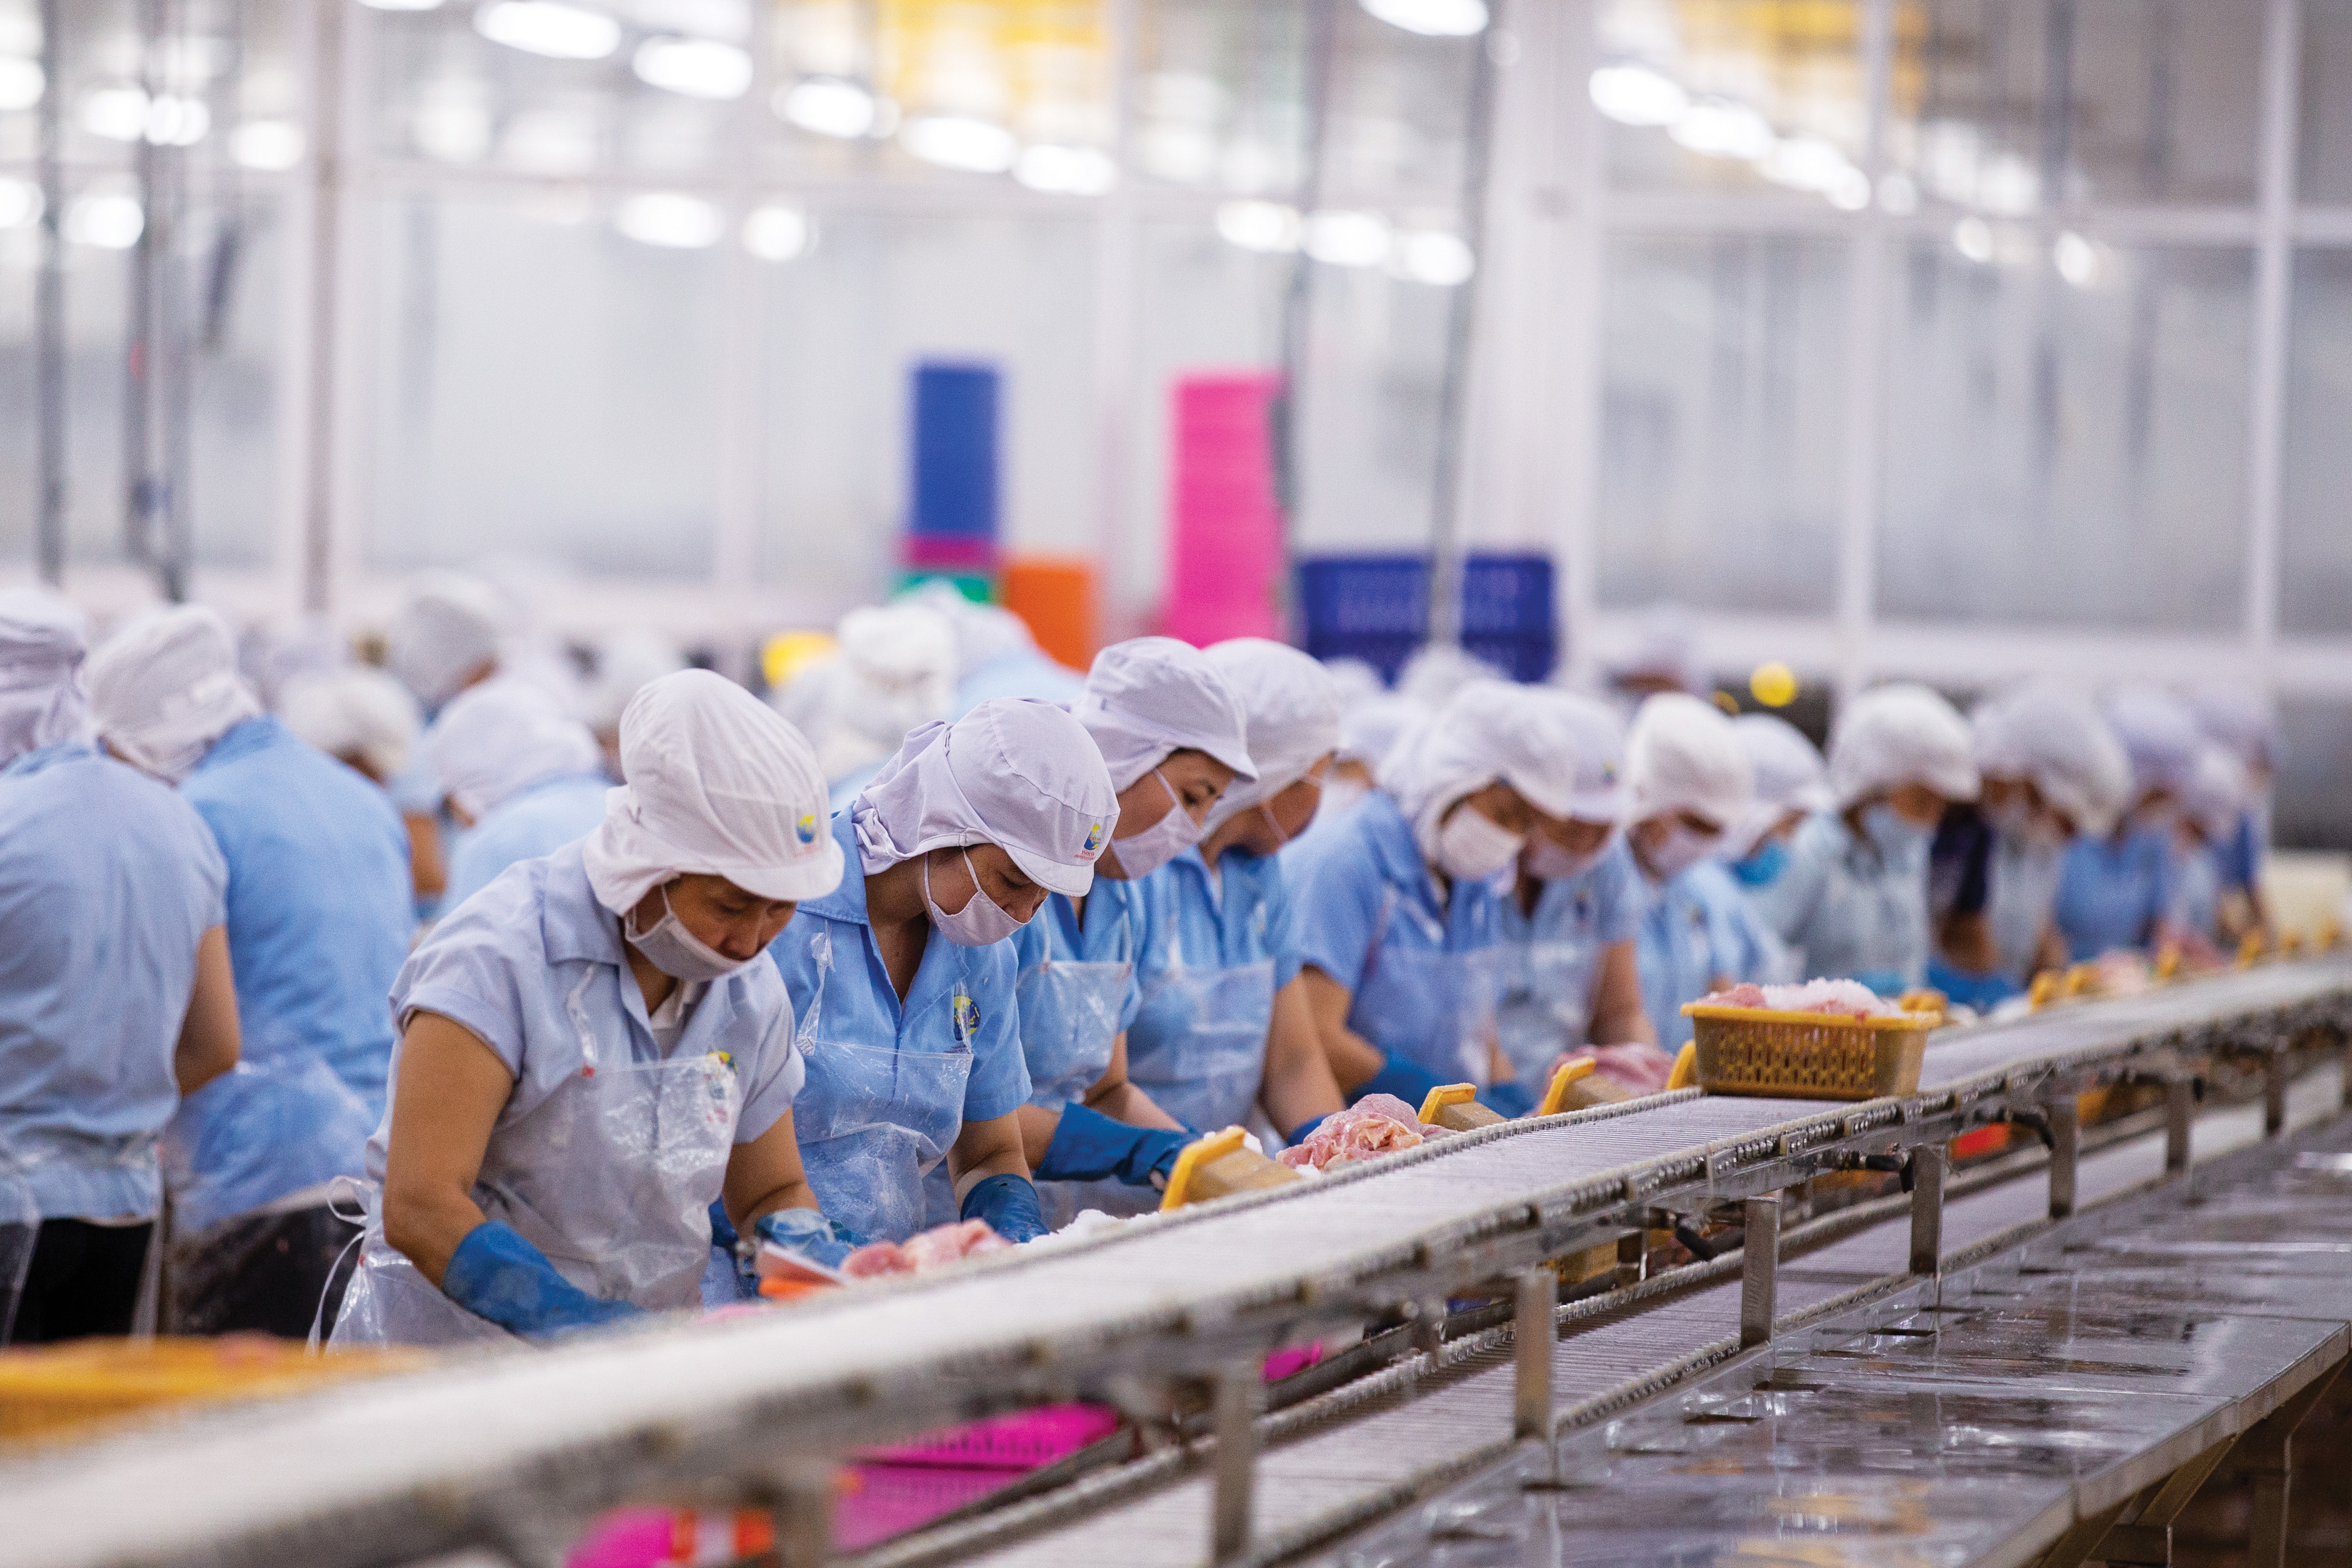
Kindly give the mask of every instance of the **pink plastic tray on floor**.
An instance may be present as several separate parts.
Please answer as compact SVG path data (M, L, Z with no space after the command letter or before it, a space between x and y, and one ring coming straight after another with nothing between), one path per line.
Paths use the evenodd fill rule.
M1054 1463L1116 1431L1120 1421L1116 1411L1105 1406L1073 1404L1045 1407L926 1434L905 1444L866 1448L856 1450L854 1457L864 1462L1025 1470Z

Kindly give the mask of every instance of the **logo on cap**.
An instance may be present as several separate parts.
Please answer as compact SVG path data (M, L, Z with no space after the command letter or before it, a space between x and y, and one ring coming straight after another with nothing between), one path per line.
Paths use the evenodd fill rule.
M1098 851L1103 839L1103 823L1096 822L1091 825L1085 840L1080 852L1082 857L1090 857Z
M796 834L800 842L805 845L814 843L817 835L817 819L814 813L805 813L799 818L795 825Z

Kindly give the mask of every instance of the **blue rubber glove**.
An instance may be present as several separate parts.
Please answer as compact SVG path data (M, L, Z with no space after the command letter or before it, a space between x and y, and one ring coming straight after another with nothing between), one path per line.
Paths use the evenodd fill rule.
M1096 1180L1113 1177L1129 1186L1150 1186L1155 1175L1163 1182L1172 1174L1180 1153L1194 1137L1182 1131L1129 1126L1073 1102L1066 1105L1047 1150L1034 1175L1037 1180Z
M2020 992L2020 988L2000 973L1975 974L1954 967L1938 956L1929 958L1927 976L1928 985L1945 994L1952 1002L1986 1011Z
M1885 969L1865 969L1856 973L1853 977L1882 998L1891 999L1898 998L1910 987L1901 972Z
M826 1268L837 1270L849 1253L863 1243L844 1227L840 1227L817 1211L804 1208L784 1208L763 1215L752 1225L755 1238L805 1258Z
M1507 1118L1517 1118L1529 1114L1539 1103L1526 1083L1517 1080L1491 1083L1478 1093L1476 1101Z
M1003 1239L1017 1245L1046 1234L1036 1189L1028 1177L1002 1174L986 1177L967 1191L959 1208L961 1219L983 1219Z
M1327 1113L1310 1118L1293 1128L1286 1134L1286 1145L1291 1146L1296 1146L1304 1143L1332 1113Z
M1373 1093L1389 1093L1417 1111L1425 1103L1429 1091L1441 1086L1441 1081L1421 1067L1391 1056L1373 1077L1361 1084L1351 1099L1351 1103Z
M710 1225L713 1246L732 1252L738 1248L739 1235L726 1210L723 1199L715 1199L709 1206L708 1213Z
M599 1300L566 1281L544 1254L507 1224L492 1221L477 1227L467 1234L451 1257L441 1281L442 1292L459 1305L524 1337L547 1337L644 1316L644 1310L630 1302Z

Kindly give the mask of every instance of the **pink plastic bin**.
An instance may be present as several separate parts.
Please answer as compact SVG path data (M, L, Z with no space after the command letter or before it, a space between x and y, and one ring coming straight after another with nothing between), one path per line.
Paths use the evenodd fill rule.
M939 1430L901 1444L856 1449L854 1458L870 1463L1025 1471L1054 1463L1118 1430L1118 1414L1108 1406L1070 1403Z

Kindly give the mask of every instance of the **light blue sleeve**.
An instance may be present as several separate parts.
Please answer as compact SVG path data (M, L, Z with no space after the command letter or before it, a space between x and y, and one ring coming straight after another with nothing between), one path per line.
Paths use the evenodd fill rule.
M440 923L408 958L393 988L392 1001L397 1028L412 1011L431 1011L458 1023L490 1048L517 1077L522 1074L525 1040L523 984L533 983L548 965L541 928L538 884L530 878L517 877Z
M1792 836L1788 864L1779 877L1751 897L1753 909L1781 941L1801 948L1803 935L1811 921L1828 875L1827 856L1831 851L1830 836L1820 830L1818 819L1811 819Z
M793 1042L794 1017L789 1000L772 1016L742 1081L742 1103L734 1140L738 1145L751 1143L768 1132L790 1110L805 1081L805 1066Z
M1593 873L1597 914L1596 927L1599 942L1605 947L1637 937L1647 900L1639 871L1622 840L1613 844Z
M1292 894L1291 933L1296 969L1314 966L1352 993L1359 988L1374 943L1382 904L1383 881L1370 848L1352 818L1334 826L1329 843L1313 846L1318 852L1286 865L1284 871L1301 873Z
M1013 1113L1030 1099L1033 1089L1020 1040L1018 1007L1015 993L1019 959L1008 941L983 950L982 984L989 1001L982 1004L979 1030L971 1046L973 1061L966 1088L963 1114L966 1123L992 1120Z

